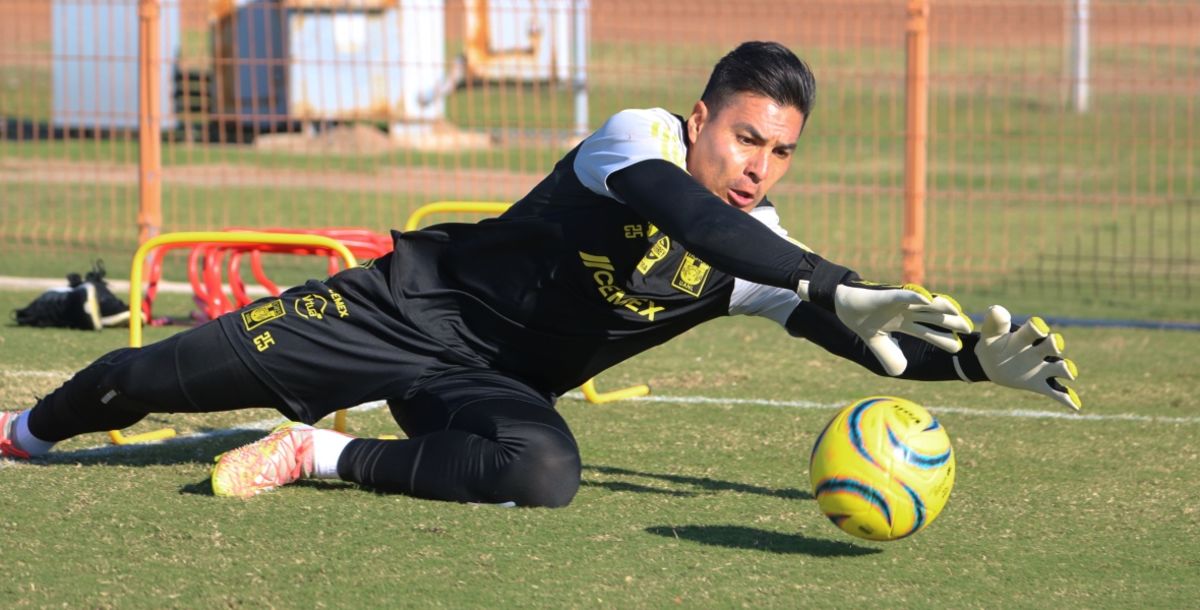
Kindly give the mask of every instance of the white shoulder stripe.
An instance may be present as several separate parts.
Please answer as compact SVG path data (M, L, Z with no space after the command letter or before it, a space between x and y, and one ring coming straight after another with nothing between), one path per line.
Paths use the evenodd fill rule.
M607 187L607 180L610 175L637 162L654 159L667 160L686 170L686 151L682 126L679 120L669 112L660 108L623 110L609 119L582 143L574 161L574 171L583 185L594 193L620 201Z

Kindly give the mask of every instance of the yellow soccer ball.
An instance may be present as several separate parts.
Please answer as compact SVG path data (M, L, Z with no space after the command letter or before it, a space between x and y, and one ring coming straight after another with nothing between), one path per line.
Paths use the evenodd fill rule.
M818 436L810 457L810 478L813 492L823 513L839 528L857 537L881 541L893 540L912 535L925 527L939 515L949 498L955 478L955 460L949 436L938 420L922 407L908 400L894 397L873 397L860 400L838 412Z

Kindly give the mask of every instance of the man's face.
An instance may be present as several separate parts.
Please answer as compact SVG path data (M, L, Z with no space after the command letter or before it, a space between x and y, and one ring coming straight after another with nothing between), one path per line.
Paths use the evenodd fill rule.
M701 101L697 102L687 122L688 136L691 145L687 158L687 170L701 184L734 207L747 212L753 209L788 169L804 122L804 116L797 108L781 105L770 98L748 93L737 93L715 114Z

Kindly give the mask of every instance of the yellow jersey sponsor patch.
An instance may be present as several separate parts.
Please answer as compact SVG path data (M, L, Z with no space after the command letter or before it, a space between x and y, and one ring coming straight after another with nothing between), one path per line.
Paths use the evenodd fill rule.
M295 312L303 318L322 320L329 301L324 297L318 294L307 294L297 299L294 303Z
M266 304L261 305L247 311L242 311L241 316L246 330L250 331L266 323L286 315L286 313L281 299L276 299Z
M339 318L345 318L350 316L349 310L342 296L337 291L329 290L330 297L333 302Z
M685 252L683 258L672 282L672 286L681 291L698 298L703 291L704 285L711 271L711 267L690 253Z
M649 251L637 265L637 269L643 276L648 274L655 263L664 258L668 254L671 245L670 238L665 235L652 245Z
M652 299L627 295L623 289L616 284L615 269L610 259L606 256L590 254L580 251L579 254L584 266L595 270L592 277L602 298L617 307L623 307L652 322L655 321L655 313L665 311L666 307L657 305Z

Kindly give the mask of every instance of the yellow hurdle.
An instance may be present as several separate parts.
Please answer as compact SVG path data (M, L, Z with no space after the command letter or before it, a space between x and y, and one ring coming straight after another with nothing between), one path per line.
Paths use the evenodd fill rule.
M599 392L595 387L595 378L586 381L581 387L582 392L588 402L595 404L599 404L623 400L636 397L645 396L650 394L650 389L648 385L641 384L607 392Z
M326 248L340 255L348 268L357 266L357 260L345 245L335 239L321 235L253 232L194 231L162 234L144 242L135 253L131 267L129 304L130 312L130 347L141 347L143 343L142 296L141 288L146 256L158 248L169 249L206 244L246 244L287 245ZM501 214L512 205L504 202L466 201L438 201L421 206L410 215L404 226L405 231L416 230L427 216L444 213ZM651 388L643 384L602 393L595 388L595 379L589 379L580 387L588 402L599 404L648 395ZM119 445L168 439L176 435L175 430L168 428L134 435L125 435L116 429L109 432L112 442ZM334 429L343 432L346 428L346 409L341 409L335 413Z
M438 201L421 206L410 215L404 226L404 231L411 231L416 230L428 215L440 213L458 213L503 214L512 204L501 202L467 201Z
M344 244L332 238L319 235L255 232L198 231L169 233L157 236L144 242L135 253L131 267L129 307L130 311L130 347L141 347L143 343L142 294L142 283L145 259L150 252L160 248L169 249L206 244L288 245L324 248L339 254L348 269L357 266L357 259ZM109 431L111 441L118 445L167 439L175 436L175 430L169 428L127 436L116 430ZM339 431L345 431L346 411L342 409L335 414L334 428Z
M440 213L462 213L501 214L509 208L512 204L501 202L473 201L438 201L421 206L410 215L404 226L404 231L416 230L427 216ZM647 395L651 392L649 386L642 384L607 392L600 392L596 389L594 377L583 384L581 389L587 401L596 404L611 402Z

